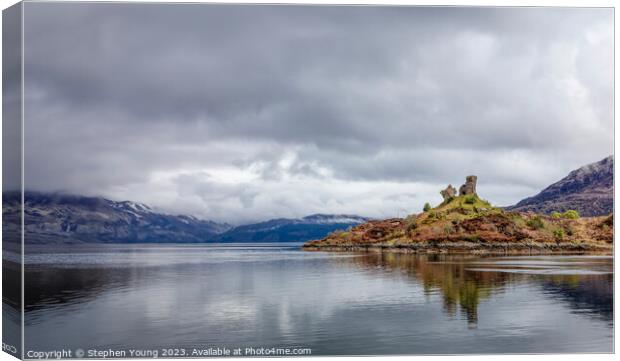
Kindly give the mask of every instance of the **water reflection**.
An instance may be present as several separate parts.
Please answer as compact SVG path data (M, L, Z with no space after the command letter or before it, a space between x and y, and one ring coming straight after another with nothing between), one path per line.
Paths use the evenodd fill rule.
M191 248L132 246L130 250L84 250L57 255L41 252L26 262L26 340L30 348L49 348L62 344L68 347L136 347L205 345L234 347L247 346L304 346L313 348L313 354L420 354L447 353L611 351L613 331L612 259L511 257L507 258L468 256L303 252L293 247L234 248L202 247ZM59 260L70 260L68 264L59 264ZM536 272L542 267L546 274Z
M464 314L469 323L476 323L478 316L478 305L482 299L490 297L493 293L502 292L504 286L510 278L515 278L511 275L499 273L466 272L467 262L476 258L466 256L457 258L444 255L422 255L416 256L386 253L377 255L362 257L357 260L372 265L380 265L392 270L403 270L411 277L422 284L426 294L441 293L444 310L449 315L454 316L459 308Z
M567 302L574 312L600 318L613 324L613 275L609 274L604 276L566 276L546 278L541 278L540 281L545 291L549 294L560 300Z
M46 308L54 308L69 304L85 302L109 290L126 288L133 277L146 273L144 269L90 268L66 268L26 266L25 280L26 288L24 293L25 301L25 311L28 312Z
M609 321L613 320L613 286L612 257L564 256L552 256L550 265L547 257L520 257L508 258L486 257L467 255L424 254L418 255L391 253L372 253L350 260L363 268L381 268L395 272L402 271L423 286L425 294L441 293L444 311L452 317L460 310L471 325L476 325L478 318L478 307L480 302L504 291L505 287L515 284L529 284L540 285L550 295L561 301L565 301L578 312L597 316ZM495 268L480 270L476 267L482 264L486 265L493 264ZM545 277L539 273L539 267L545 267L547 271ZM573 270L566 273L567 268Z

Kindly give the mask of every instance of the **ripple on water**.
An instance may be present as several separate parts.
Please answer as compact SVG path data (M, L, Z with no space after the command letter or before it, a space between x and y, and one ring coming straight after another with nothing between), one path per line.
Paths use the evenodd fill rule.
M614 273L610 261L614 258L609 256L541 256L533 257L522 256L524 257L499 258L469 263L473 267L469 267L465 270L471 271L484 272L497 272L527 274L542 275L602 275Z

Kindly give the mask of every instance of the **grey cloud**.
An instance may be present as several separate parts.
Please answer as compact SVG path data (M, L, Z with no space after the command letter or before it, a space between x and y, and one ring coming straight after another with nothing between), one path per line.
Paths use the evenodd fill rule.
M115 198L131 197L168 209L231 221L323 211L348 211L373 215L389 213L389 207L407 208L412 199L403 195L398 205L368 195L370 185L401 184L403 194L414 193L419 201L437 196L432 186L459 182L464 175L475 172L490 190L489 199L508 204L543 187L577 166L606 157L613 149L613 9L562 8L478 8L269 6L130 4L28 3L25 10L27 187L97 194ZM337 195L342 181L349 183L352 194ZM398 197L390 191L374 189L379 196ZM371 205L355 197L375 199Z

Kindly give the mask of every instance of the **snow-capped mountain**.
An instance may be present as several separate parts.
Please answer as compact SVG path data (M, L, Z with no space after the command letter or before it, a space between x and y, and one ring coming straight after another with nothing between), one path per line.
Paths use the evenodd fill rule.
M157 212L147 205L130 201L114 201L99 197L91 197L54 193L26 192L24 212L25 232L25 241L30 244L41 243L49 244L86 242L93 243L193 243L216 242L271 242L304 241L321 238L335 230L344 229L365 222L367 218L351 215L334 215L318 214L296 219L277 219L236 227L197 218L189 215L173 215ZM20 234L21 220L20 193L16 192L3 193L3 237L6 242L21 242Z
M207 242L213 240L215 236L229 229L229 225L198 219L192 216L163 214L156 212L146 205L129 201L118 202L98 197L89 197L54 193L26 192L24 209L25 239L26 243L67 243L76 242L111 243L136 243L141 242L164 243L184 243ZM3 237L13 240L19 234L20 212L20 193L3 193Z

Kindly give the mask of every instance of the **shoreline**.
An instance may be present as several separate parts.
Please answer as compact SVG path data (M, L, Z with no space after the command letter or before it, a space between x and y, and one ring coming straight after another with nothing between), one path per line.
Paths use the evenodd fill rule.
M360 245L346 244L338 245L328 244L324 245L312 244L304 244L301 250L314 252L318 251L333 252L365 252L384 253L431 254L491 254L495 255L499 254L508 255L542 255L547 254L551 255L572 254L596 254L613 256L613 244L552 244L542 243L520 244L507 244L503 243L489 244L485 244L465 242L447 242L443 243L417 243L396 245L390 244L374 244Z

